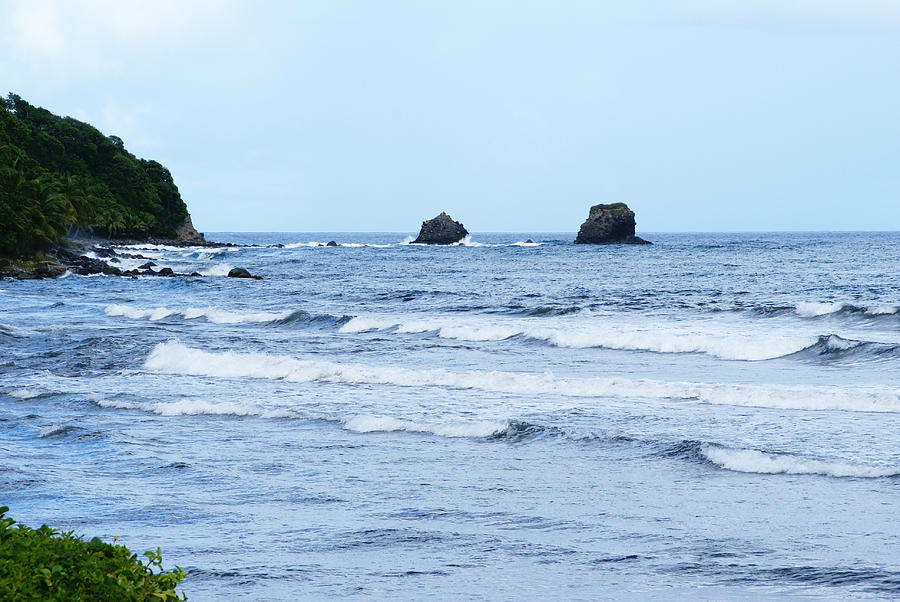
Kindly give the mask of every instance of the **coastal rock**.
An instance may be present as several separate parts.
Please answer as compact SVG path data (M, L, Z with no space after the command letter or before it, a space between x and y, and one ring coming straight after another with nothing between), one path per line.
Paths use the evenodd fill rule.
M206 242L203 234L198 232L193 225L189 214L182 222L175 227L176 238L179 242L198 243Z
M625 203L615 203L611 204L599 204L591 207L588 218L582 225L575 241L576 244L651 244L651 243L635 235L635 215Z
M455 221L448 215L444 212L434 218L423 222L419 235L412 243L416 243L447 245L457 243L469 234L462 223Z
M157 274L157 275L162 276L174 276L176 275L174 271L169 267L163 267Z
M246 269L238 267L234 267L228 272L227 276L231 278L252 278L252 275Z
M330 241L324 246L329 247L335 247L339 245L335 242L337 241Z
M136 269L143 270L147 270L155 266L156 266L155 262L149 261L145 263L137 267L139 268Z

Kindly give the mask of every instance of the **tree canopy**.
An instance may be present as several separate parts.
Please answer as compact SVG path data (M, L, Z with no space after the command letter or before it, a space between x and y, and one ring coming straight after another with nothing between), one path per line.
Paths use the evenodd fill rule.
M145 238L171 238L175 236L175 227L189 215L169 170L156 161L139 159L127 151L122 140L116 136L106 136L91 125L69 117L59 117L40 107L35 107L11 92L5 99L0 96L0 254L23 255L51 246L68 234L81 233L102 237Z

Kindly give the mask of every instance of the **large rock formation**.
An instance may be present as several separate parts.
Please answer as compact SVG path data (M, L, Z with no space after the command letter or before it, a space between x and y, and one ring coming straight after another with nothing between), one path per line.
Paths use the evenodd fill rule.
M469 234L462 224L453 220L445 213L443 212L435 218L423 222L420 232L414 243L418 243L448 245L458 242L464 238Z
M198 232L193 225L189 214L182 222L175 227L176 237L176 241L193 243L197 242L206 242L203 234Z
M651 244L650 242L635 236L635 215L625 203L615 203L611 204L599 204L591 207L588 218L582 225L575 241L576 244Z

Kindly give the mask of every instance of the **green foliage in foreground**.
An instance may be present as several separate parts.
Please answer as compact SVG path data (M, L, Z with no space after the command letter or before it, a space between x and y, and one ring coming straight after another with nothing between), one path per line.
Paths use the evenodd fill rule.
M10 94L5 98L0 97L0 255L24 255L50 246L72 231L104 236L141 239L149 237L170 238L174 236L176 226L188 216L187 209L169 171L156 161L139 159L127 151L122 140L115 136L106 136L90 125L69 117L59 117L40 107L34 107L17 95Z
M69 532L61 533L45 525L35 530L21 524L13 528L15 521L4 517L9 508L0 506L0 600L59 600L160 601L180 600L174 589L184 576L184 571L177 567L170 571L163 571L160 550L145 552L146 566L124 546L108 544L96 538L85 541Z

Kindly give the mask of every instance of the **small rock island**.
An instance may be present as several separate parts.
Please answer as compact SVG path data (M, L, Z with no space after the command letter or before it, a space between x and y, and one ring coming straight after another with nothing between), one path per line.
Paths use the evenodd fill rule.
M582 224L574 244L653 244L635 235L635 214L626 204L620 203L594 205L590 209L588 219Z
M448 245L456 243L465 238L469 234L462 223L455 221L448 215L443 212L431 220L424 221L418 236L412 243L418 243L444 245Z

